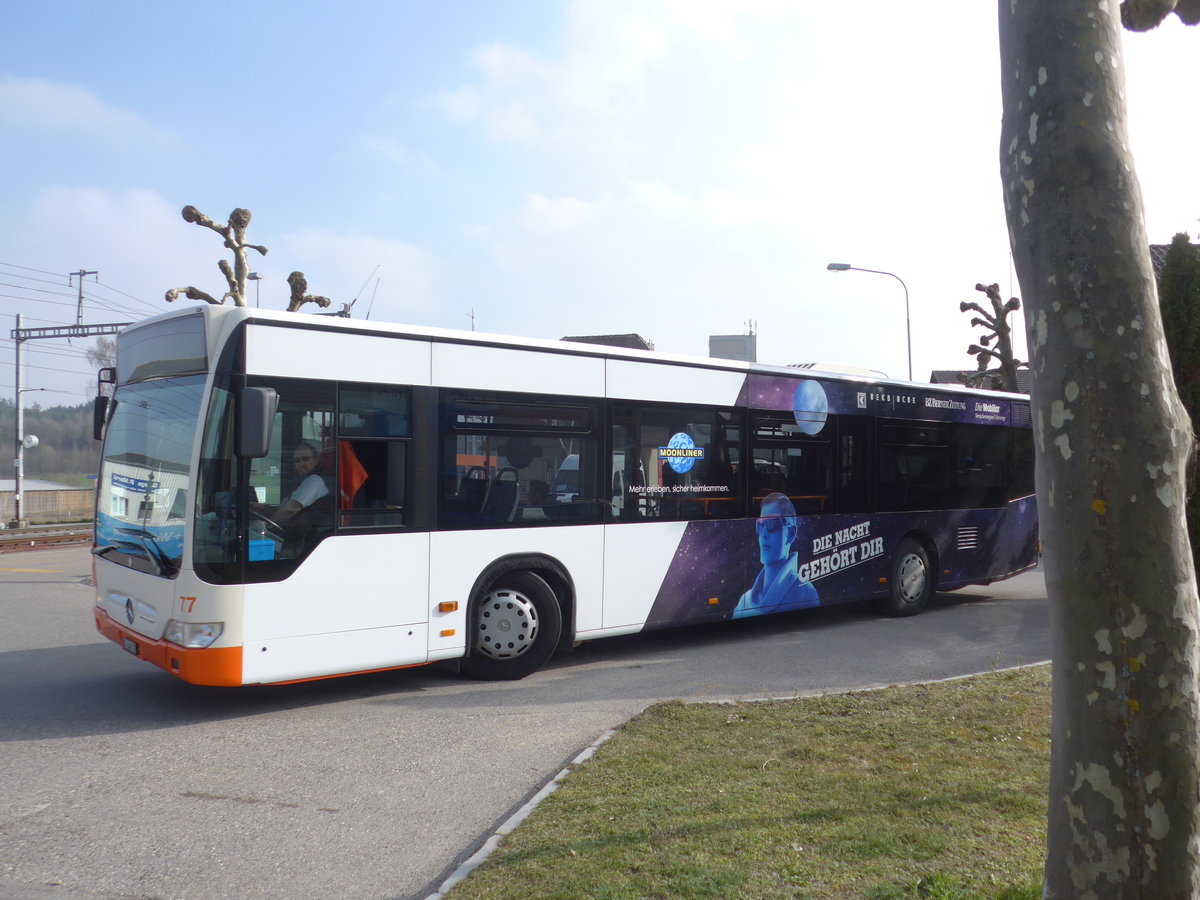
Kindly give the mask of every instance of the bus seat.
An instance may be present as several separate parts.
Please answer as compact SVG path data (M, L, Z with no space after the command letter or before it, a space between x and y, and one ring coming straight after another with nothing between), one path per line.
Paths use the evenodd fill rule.
M519 484L517 471L509 466L499 470L489 485L480 514L481 519L486 522L502 522L511 521L515 518L519 504Z
M485 469L481 466L472 466L466 473L459 485L454 504L455 511L476 515L482 509L488 489L489 483Z

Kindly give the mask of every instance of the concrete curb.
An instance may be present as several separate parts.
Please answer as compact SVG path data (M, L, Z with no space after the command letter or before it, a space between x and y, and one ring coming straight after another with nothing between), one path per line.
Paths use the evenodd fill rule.
M426 900L443 900L445 893L469 876L496 848L503 837L510 833L527 818L544 799L556 790L563 778L570 773L571 769L589 759L600 746L615 734L615 729L609 729L579 754L490 835L476 853L463 862Z

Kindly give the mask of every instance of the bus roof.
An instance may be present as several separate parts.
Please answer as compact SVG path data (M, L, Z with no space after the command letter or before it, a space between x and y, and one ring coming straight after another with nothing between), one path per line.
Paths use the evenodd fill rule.
M916 386L948 393L1004 397L1027 400L1027 395L971 388L964 385L912 382L888 377L885 373L832 363L773 364L643 350L608 345L460 330L435 327L352 319L331 314L320 314L206 304L172 310L127 326L123 333L166 320L199 314L206 318L208 333L226 332L242 322L275 323L315 330L381 335L502 348L540 350L580 356L638 360L738 372L786 375L801 377L819 375L824 378L868 384Z

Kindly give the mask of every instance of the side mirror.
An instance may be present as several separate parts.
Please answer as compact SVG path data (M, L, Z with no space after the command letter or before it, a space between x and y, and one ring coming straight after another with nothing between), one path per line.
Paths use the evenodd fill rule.
M102 440L104 428L109 407L109 401L103 390L102 385L106 384L115 385L116 381L116 367L103 367L97 371L97 387L93 410L93 440Z
M94 398L93 411L93 438L98 441L102 439L109 405L109 398L99 395Z
M239 393L239 418L236 445L237 456L244 458L261 458L266 456L270 449L271 435L275 413L278 405L278 394L273 388L245 387Z

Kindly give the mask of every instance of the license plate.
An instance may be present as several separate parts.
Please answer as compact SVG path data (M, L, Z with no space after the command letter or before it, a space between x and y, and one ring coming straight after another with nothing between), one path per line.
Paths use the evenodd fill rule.
M138 644L133 640L127 637L123 639L123 648L130 653L136 656L138 653Z

